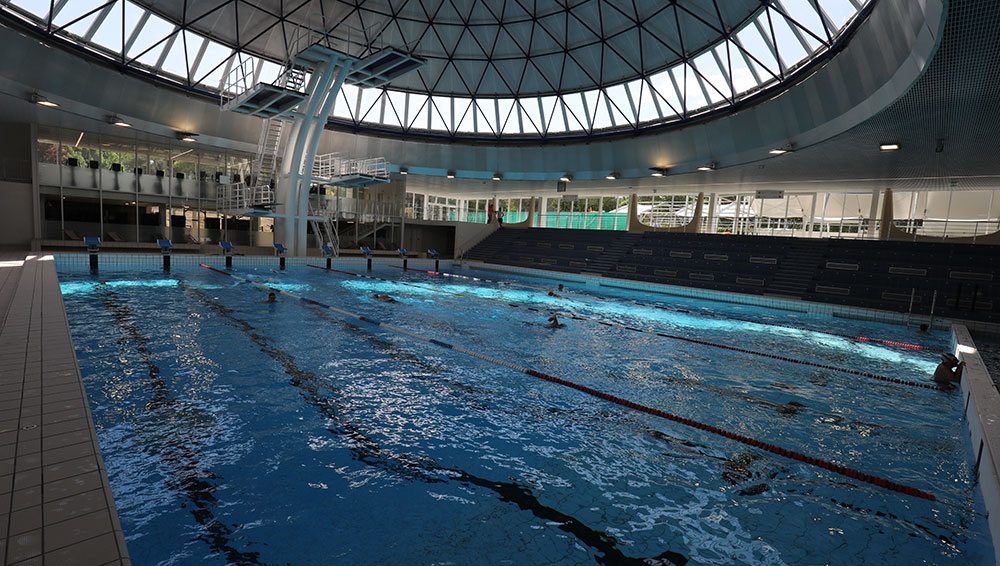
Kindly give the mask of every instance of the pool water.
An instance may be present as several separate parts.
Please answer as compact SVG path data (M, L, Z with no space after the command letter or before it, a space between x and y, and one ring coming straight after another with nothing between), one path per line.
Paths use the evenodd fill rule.
M599 399L453 350L445 349L283 296L268 304L264 289L202 268L106 270L94 275L57 262L71 330L131 557L136 564L995 564L959 396L627 330L633 327L927 384L938 354L833 336L837 332L947 349L948 336L919 337L906 328L639 292L574 286L549 297L555 281L489 274L510 284L376 268L371 279L297 266L282 273L263 268L233 269L233 274L417 333L659 409L932 493L936 502L904 495ZM549 311L560 313L565 328L544 328ZM371 294L390 294L398 303L377 302Z

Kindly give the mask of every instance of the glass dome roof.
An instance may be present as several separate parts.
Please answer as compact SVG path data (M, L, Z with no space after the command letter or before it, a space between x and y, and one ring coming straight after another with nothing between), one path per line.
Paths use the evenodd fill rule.
M787 80L795 71L832 47L871 0L371 0L359 2L340 0L110 0L95 6L94 0L14 0L0 9L100 55L190 89L218 93L224 76L236 65L254 65L261 80L271 81L298 47L296 40L306 30L321 31L335 38L341 50L360 57L389 45L424 59L427 65L379 89L343 88L331 119L353 127L448 137L527 138L573 136L637 129L679 121L727 106Z

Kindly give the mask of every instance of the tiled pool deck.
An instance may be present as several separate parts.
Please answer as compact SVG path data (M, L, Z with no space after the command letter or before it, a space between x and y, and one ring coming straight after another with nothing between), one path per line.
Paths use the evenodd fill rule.
M0 251L0 563L11 565L117 565L130 563L78 367L52 257Z

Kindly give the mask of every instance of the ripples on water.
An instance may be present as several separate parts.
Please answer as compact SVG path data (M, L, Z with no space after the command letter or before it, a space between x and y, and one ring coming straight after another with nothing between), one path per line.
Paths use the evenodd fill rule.
M265 270L243 270L258 281L603 391L935 493L936 503L896 494L712 435L644 415L457 353L432 346L281 297L277 304L263 304L264 291L200 269L176 269L171 278L62 273L63 293L104 456L133 558L138 564L658 564L993 563L990 539L973 479L959 396L883 383L824 369L800 366L565 318L574 315L917 381L927 380L936 360L929 354L830 336L816 330L916 341L905 329L615 290L613 302L576 288L550 298L542 281L510 279L542 289L437 280L427 275L375 272L410 284L348 278L302 267L281 275ZM542 329L548 310L562 313L567 328ZM391 294L401 303L388 305L369 298L373 292ZM737 317L799 327L784 328L731 320ZM944 348L944 336L922 343ZM655 301L666 310L636 303Z

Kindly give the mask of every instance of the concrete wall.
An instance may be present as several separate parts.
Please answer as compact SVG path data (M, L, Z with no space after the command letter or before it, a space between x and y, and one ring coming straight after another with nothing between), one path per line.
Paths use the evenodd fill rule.
M33 236L33 208L32 185L28 183L17 183L0 181L0 234L0 246L9 247L17 247L28 250Z

